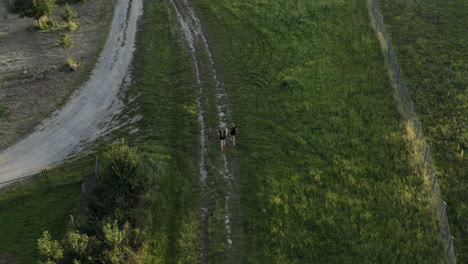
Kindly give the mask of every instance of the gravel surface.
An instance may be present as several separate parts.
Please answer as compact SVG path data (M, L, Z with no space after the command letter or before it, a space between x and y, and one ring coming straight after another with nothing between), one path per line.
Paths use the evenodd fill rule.
M112 125L112 118L121 111L123 104L119 97L119 93L130 82L129 70L133 55L137 25L137 21L143 10L142 0L118 0L108 39L97 63L90 80L82 87L74 93L66 105L44 121L30 134L14 145L3 151L0 155L0 182L12 180L39 172L43 169L61 162L73 153L78 153L86 144L91 142L107 131Z

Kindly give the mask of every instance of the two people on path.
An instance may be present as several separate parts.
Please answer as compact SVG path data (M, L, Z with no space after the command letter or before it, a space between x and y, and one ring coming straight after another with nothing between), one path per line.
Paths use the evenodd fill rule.
M225 145L226 147L226 141L228 133L230 136L229 140L231 141L234 146L235 144L236 128L233 122L230 127L220 127L218 133L218 134L220 141L221 150L224 150Z

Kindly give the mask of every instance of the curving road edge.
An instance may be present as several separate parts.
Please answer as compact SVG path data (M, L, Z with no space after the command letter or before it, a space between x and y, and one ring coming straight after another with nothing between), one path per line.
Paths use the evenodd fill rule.
M130 80L129 72L135 46L135 40L138 20L143 11L143 5L142 0L117 0L112 23L108 38L98 61L88 82L73 94L65 106L46 119L30 134L15 144L0 153L0 187L6 186L2 182L10 181L39 172L43 169L63 161L72 153L81 151L85 143L91 142L104 133L109 127L113 117L122 110L123 104L118 95L122 88L126 87Z

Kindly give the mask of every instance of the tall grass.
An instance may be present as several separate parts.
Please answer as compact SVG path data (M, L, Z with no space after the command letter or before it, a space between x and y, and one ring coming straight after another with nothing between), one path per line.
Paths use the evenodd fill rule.
M468 75L467 55L468 51L468 36L466 32L466 15L468 8L466 1L423 1L416 3L412 1L395 1L382 1L381 8L388 29L398 54L398 59L402 67L404 79L412 86L411 95L415 103L415 109L423 125L423 131L430 146L437 170L440 174L439 180L444 198L448 203L447 212L451 231L455 238L454 246L458 262L463 263L468 262L468 179L467 175L468 167L468 161L465 153L468 147L468 95L467 91Z
M365 1L325 1L195 0L196 4L211 36L233 107L234 121L239 129L235 157L238 161L237 174L245 188L244 198L245 222L247 263L443 263L443 253L429 190L422 177L409 163L409 150L404 138L404 127L396 110L377 41L369 25Z

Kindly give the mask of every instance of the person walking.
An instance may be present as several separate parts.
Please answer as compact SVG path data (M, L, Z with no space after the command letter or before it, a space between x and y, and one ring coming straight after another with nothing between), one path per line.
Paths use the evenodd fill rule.
M220 127L218 133L220 141L221 150L224 150L224 146L226 145L226 129L224 127Z
M230 129L230 140L235 147L236 128L234 123L232 123Z

